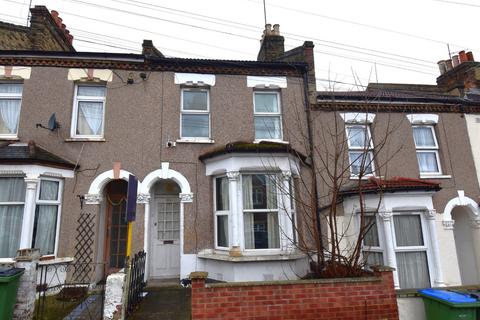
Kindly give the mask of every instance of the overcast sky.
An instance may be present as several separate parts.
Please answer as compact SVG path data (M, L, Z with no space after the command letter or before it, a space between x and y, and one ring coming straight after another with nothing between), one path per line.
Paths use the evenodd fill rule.
M286 50L301 45L306 39L315 42L315 58L318 89L357 90L371 82L416 83L434 84L439 73L436 61L448 58L447 42L453 55L461 50L471 50L480 62L480 41L474 32L478 26L480 3L475 0L336 0L332 1L318 0L266 0L267 23L280 24L280 31L285 37ZM265 22L262 0L196 0L96 0L32 0L32 5L45 5L50 10L57 10L67 27L75 37L74 44L77 51L140 52L142 39L151 39L159 50L167 56L243 60L255 60ZM0 0L0 21L26 25L30 0Z

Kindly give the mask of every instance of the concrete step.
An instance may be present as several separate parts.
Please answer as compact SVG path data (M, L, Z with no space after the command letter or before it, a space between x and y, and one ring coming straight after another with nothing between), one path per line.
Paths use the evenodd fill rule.
M138 309L127 319L132 320L138 320L143 319L148 320L152 319L173 320L191 320L191 290L188 288L183 288L177 282L176 286L156 286L146 290L147 294L146 296L140 304Z

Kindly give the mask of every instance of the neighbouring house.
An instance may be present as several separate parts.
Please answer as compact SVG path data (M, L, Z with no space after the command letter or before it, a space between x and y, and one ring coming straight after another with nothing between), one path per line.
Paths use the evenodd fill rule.
M83 261L106 264L105 273L112 273L124 267L126 247L127 227L124 218L129 175L134 175L138 180L137 214L133 227L133 251L145 250L147 254L147 279L187 277L192 271L207 270L211 278L228 281L288 279L306 274L308 267L305 255L294 247L297 229L292 225L297 219L289 190L302 189L295 182L302 173L306 151L299 138L305 136L305 104L309 95L304 89L308 82L307 71L313 61L313 45L308 43L291 51L275 53L277 61L268 61L274 53L267 44L271 37L278 37L278 26L266 28L258 61L242 61L165 58L151 41L143 41L143 54L128 54L77 52L68 46L64 48L14 44L9 37L26 38L39 26L32 23L30 29L1 24L0 60L0 181L2 200L0 214L0 258L4 261L11 259L19 248L39 248L44 261L77 258L80 250ZM51 42L69 40L56 12L49 13L45 7L37 6L32 11L32 18L53 34ZM86 246L77 244L82 215L94 216L93 224L85 232L89 238Z

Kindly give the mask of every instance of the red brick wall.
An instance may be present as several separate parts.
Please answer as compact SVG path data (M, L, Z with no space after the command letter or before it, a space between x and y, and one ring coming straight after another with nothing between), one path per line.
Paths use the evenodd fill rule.
M256 282L248 283L208 284L205 288L205 280L192 275L192 319L292 319L367 320L389 320L398 319L396 296L394 289L392 271L378 273L376 277L353 279L328 279L313 281L282 281L277 284Z

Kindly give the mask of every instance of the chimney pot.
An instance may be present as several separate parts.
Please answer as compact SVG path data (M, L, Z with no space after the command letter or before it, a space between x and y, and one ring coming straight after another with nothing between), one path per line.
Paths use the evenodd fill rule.
M459 59L460 63L467 62L468 60L466 54L464 50L463 50L459 52Z
M52 10L51 13L51 15L54 19L55 21L59 16L59 15L58 11L54 10Z
M276 35L280 35L280 31L279 28L280 28L279 24L275 24L274 26L273 24L273 34Z
M441 60L437 62L441 76L442 75L446 72L446 62L443 60Z
M473 53L470 51L466 53L467 58L467 62L468 61L474 62L475 61L474 58Z
M450 59L446 60L445 59L446 66L446 70L447 72L453 69L452 60Z
M452 60L453 68L457 67L460 64L459 57L458 55L454 55L453 57L452 55Z
M271 29L272 25L270 24L266 24L265 27L265 35L270 35L272 31Z
M66 29L66 25L62 23L61 25L61 29L64 30Z

